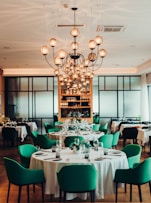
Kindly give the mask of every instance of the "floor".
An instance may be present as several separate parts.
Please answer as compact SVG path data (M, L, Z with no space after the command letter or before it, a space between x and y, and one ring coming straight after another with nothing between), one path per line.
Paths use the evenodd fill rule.
M18 151L17 150L17 146L15 147L4 147L1 141L0 143L0 172L1 170L0 177L0 203L2 203L6 202L6 201L8 182L5 171L3 162L3 158L4 156L12 158L18 161L19 161ZM30 203L41 203L41 191L40 189L37 185L35 193L33 191L31 185L30 198ZM129 187L127 187L127 193L124 193L124 189L123 188L119 189L118 203L119 202L129 202ZM149 192L149 189L148 184L142 186L142 190L143 202L151 202L151 196ZM12 185L10 194L9 203L16 203L17 201L18 187L13 185ZM104 200L96 200L96 202L114 202L115 200L115 196L114 194L112 195L106 195ZM138 191L136 186L134 186L133 189L133 202L139 202L139 200ZM149 157L148 153L149 151L149 147L147 146L146 145L145 152L143 148L143 150L141 158L141 161ZM21 202L27 202L26 191L26 187L22 190ZM52 199L49 195L45 195L45 202L57 202L60 200L56 199ZM77 199L70 201L66 201L69 202L89 202L89 199L85 201L83 201L79 199ZM120 140L118 145L118 149L122 149L122 141ZM29 141L25 141L25 143L30 143L30 139Z

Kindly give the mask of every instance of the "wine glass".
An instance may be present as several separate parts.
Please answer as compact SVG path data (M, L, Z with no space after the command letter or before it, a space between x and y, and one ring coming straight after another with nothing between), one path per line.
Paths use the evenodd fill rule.
M99 142L100 154L100 155L104 155L104 146L103 142Z
M56 141L56 147L61 150L62 146L62 143L60 139Z
M99 143L98 139L94 139L93 142L94 150L97 151L99 146Z

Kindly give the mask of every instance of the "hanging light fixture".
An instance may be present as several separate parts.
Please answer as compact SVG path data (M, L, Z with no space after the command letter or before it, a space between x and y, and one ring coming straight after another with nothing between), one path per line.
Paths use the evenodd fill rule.
M83 88L88 86L87 78L91 78L94 76L94 72L102 66L102 64L103 60L107 53L105 49L100 49L100 46L103 42L103 38L100 36L96 36L95 39L89 41L88 46L90 50L90 52L86 58L83 54L77 52L79 45L77 41L77 37L78 37L80 33L77 27L76 26L76 18L75 14L77 10L77 8L71 8L74 12L74 25L70 32L70 33L73 38L73 42L71 44L72 53L68 53L63 49L61 49L55 53L55 48L57 44L57 40L55 38L51 38L49 42L52 49L52 62L49 61L47 57L49 52L49 49L47 45L42 46L41 51L42 55L44 55L45 59L49 65L50 67L54 69L54 74L58 77L61 82L62 86L69 89L71 88L75 89L79 91L83 90ZM98 62L99 66L97 65L96 67L96 62ZM99 61L100 58L100 63Z

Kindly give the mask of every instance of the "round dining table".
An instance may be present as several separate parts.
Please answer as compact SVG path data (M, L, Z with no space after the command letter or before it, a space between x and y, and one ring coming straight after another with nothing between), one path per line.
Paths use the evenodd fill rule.
M121 151L113 149L108 149L106 156L102 151L102 148L99 148L96 152L92 147L90 150L88 159L85 158L85 154L83 152L79 151L80 152L75 152L69 148L62 148L60 152L60 158L56 158L56 152L52 152L52 149L44 149L37 152L32 155L30 163L30 169L43 169L45 176L46 180L45 185L45 194L50 194L54 196L55 197L59 197L59 186L57 181L57 177L56 173L64 166L66 165L77 164L90 164L95 166L97 170L98 174L97 184L96 189L96 198L98 199L102 199L104 198L106 194L114 194L115 190L114 177L116 169L127 169L128 167L128 163L127 158L125 153ZM67 195L67 199L69 200L73 199L78 196L78 197L82 199L86 199L87 198L87 194L76 194L68 193Z

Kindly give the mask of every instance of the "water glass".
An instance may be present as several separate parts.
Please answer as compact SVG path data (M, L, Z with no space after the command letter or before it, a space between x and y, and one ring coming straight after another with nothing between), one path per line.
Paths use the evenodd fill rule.
M103 154L104 156L104 147L103 142L99 142L99 149L101 157Z

